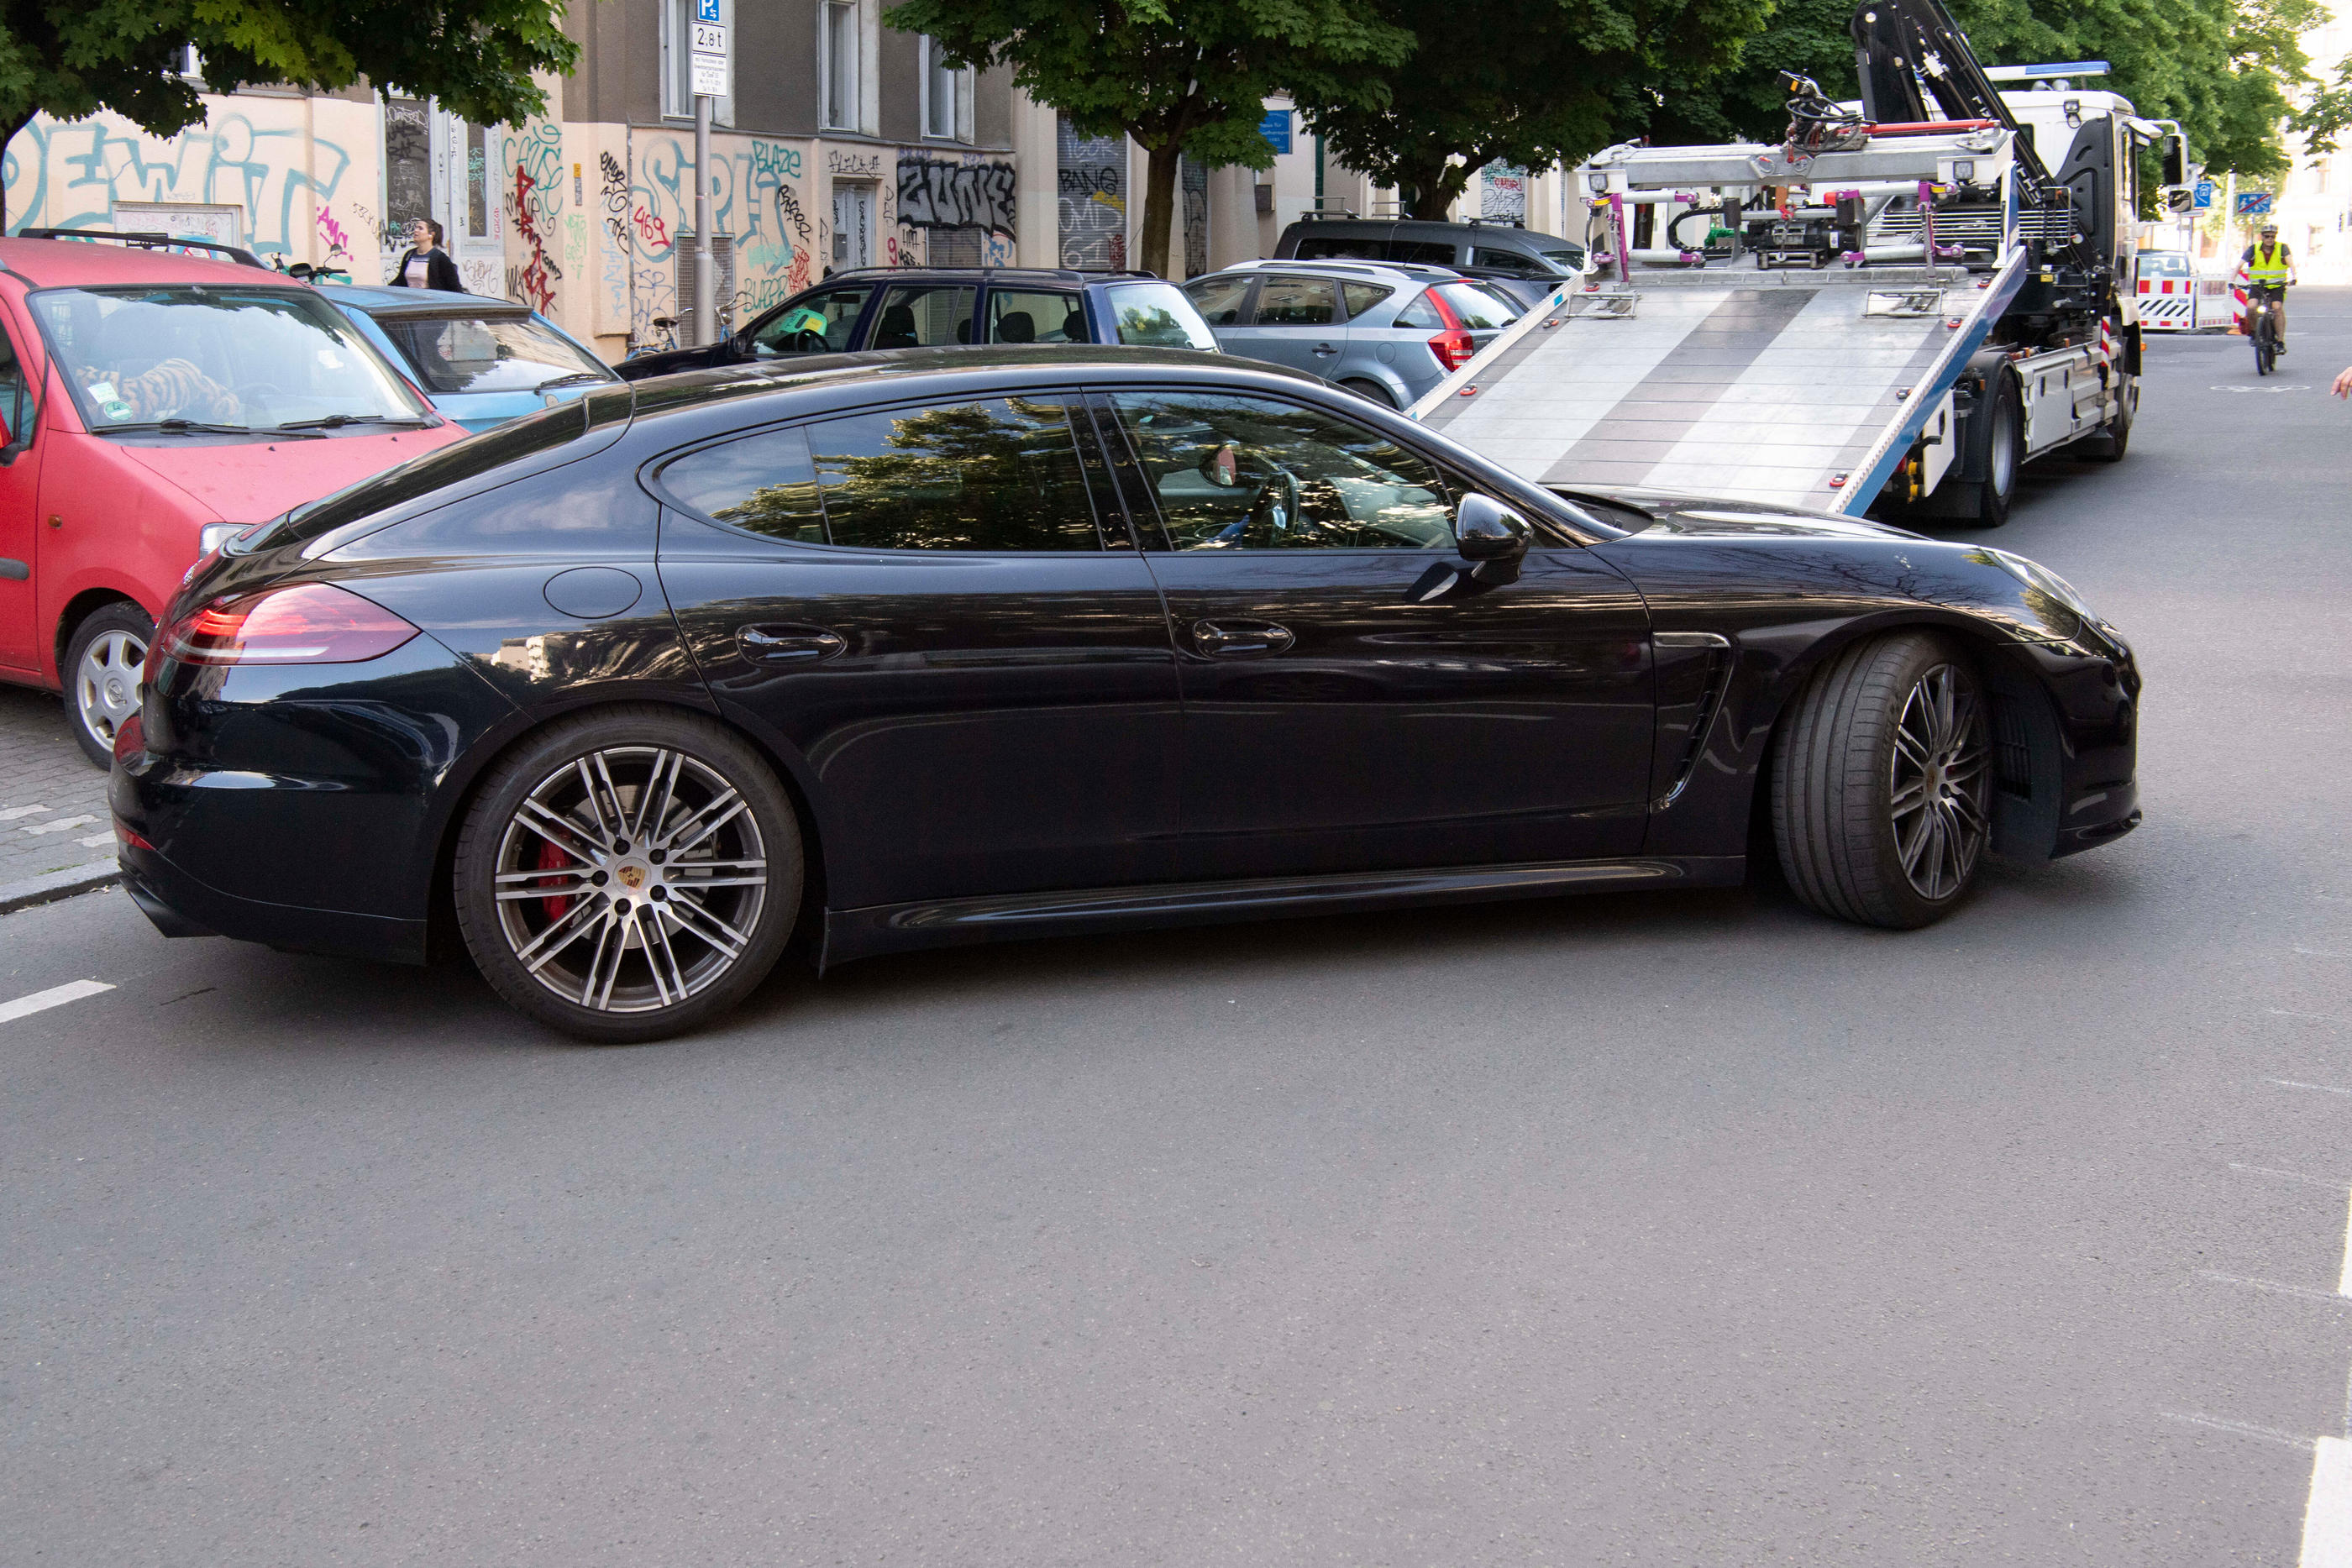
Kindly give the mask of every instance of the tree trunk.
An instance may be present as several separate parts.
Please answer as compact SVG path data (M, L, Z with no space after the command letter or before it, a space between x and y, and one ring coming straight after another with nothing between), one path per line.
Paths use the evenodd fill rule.
M1171 281L1182 282L1181 230L1174 222L1181 142L1171 136L1164 146L1147 146L1146 195L1140 249L1136 264Z
M1416 219L1431 221L1448 221L1452 205L1466 188L1469 180L1483 164L1472 165L1448 162L1415 170L1415 194L1410 215Z

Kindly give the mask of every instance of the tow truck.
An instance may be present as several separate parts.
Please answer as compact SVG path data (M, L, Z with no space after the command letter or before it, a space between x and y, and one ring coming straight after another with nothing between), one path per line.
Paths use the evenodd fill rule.
M1575 171L1614 253L1610 273L1561 287L1413 406L1412 415L1542 484L1711 494L1832 513L1999 525L2007 521L2021 463L2070 444L2111 460L2125 455L2138 399L2141 332L2131 282L2141 150L2158 149L2164 205L2183 211L2192 198L2186 140L2174 121L2143 120L2121 95L2077 85L2103 64L1983 68L1939 0L1864 0L1851 22L1861 80L1859 101L1832 102L1809 79L1788 73L1790 120L1783 142L1663 147L1624 142L1596 154Z

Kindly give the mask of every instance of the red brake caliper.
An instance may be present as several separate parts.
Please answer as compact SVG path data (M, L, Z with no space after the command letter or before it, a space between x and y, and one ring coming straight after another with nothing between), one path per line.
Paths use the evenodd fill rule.
M549 871L562 871L570 864L572 857L551 841L541 840L538 859L539 869ZM561 919L568 909L571 900L569 896L551 896L541 899L543 914L551 924ZM541 886L562 885L562 879L551 877L541 880Z

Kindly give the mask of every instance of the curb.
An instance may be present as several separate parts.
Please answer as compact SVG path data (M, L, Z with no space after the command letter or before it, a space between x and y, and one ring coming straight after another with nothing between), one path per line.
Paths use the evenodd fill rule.
M45 875L0 885L0 915L110 885L121 880L119 863L110 860L50 873Z

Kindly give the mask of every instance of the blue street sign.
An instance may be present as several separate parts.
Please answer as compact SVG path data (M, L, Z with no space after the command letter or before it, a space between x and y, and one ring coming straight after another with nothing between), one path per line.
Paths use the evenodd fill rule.
M2236 195L2233 212L2237 217L2265 215L2271 212L2273 198L2268 193L2244 192Z
M2209 210L2215 204L2216 192L2214 183L2209 179L2200 179L2195 185L2192 210L2202 211Z
M1277 154L1287 154L1293 151L1291 110L1265 110L1261 122L1261 133Z
M705 23L718 23L721 21L719 7L721 0L697 0L696 21Z

